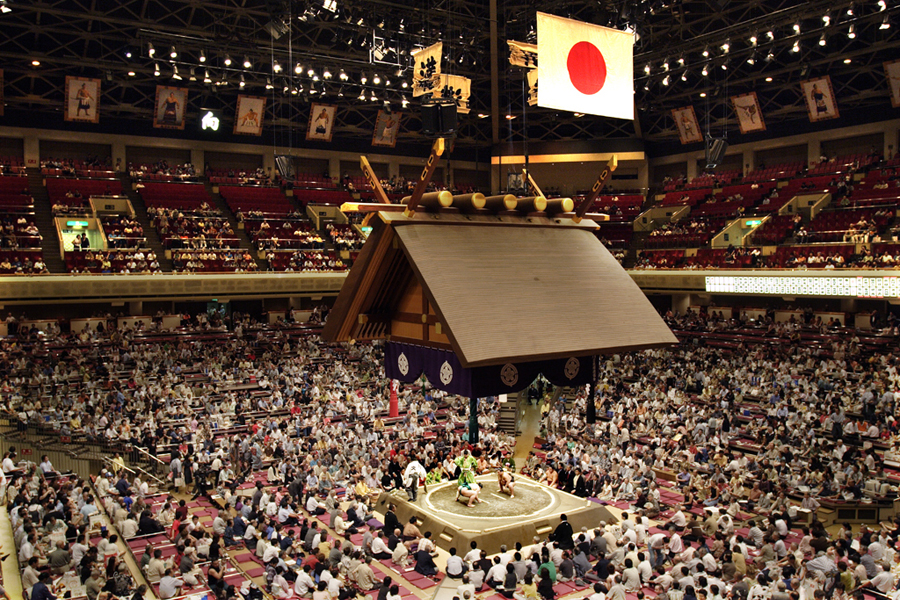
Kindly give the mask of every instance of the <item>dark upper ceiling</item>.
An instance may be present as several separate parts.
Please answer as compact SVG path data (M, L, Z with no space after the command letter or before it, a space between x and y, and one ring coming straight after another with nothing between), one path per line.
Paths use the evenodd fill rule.
M367 147L383 100L405 113L399 142L405 149L424 144L416 101L400 83L410 78L408 50L442 39L445 45L444 71L472 78L471 114L460 116L459 149L489 149L493 142L491 113L490 6L488 0L425 0L402 3L385 0L317 0L288 2L281 0L6 0L11 12L0 14L0 65L5 71L6 115L0 123L64 127L61 117L66 74L102 79L101 124L97 128L142 132L148 128L157 84L189 87L189 121L202 108L219 108L230 119L238 92L268 97L264 143L303 145L311 101L324 100L339 105L334 148ZM498 142L643 138L657 154L679 144L670 110L693 103L702 127L733 142L742 139L728 97L756 90L768 129L764 136L784 135L810 128L799 80L830 74L842 119L816 127L880 120L900 115L891 105L882 63L900 56L900 22L883 29L884 18L897 19L898 5L873 2L776 0L738 2L723 0L644 0L640 2L537 0L498 0ZM635 49L636 122L573 115L532 106L523 111L523 73L507 64L506 39L533 40L536 10L619 28L634 26L639 36ZM373 42L394 51L373 63ZM176 65L182 81L171 78ZM411 101L408 108L400 109L404 97ZM174 60L168 55L173 45L178 54ZM284 69L273 74L274 60ZM302 64L301 76L294 73L296 63ZM856 38L846 35L853 24ZM358 99L363 86L367 100ZM252 67L242 67L245 55ZM157 53L149 57L149 43ZM799 41L799 53L790 50ZM327 67L332 79L323 79ZM234 60L226 67L226 54Z

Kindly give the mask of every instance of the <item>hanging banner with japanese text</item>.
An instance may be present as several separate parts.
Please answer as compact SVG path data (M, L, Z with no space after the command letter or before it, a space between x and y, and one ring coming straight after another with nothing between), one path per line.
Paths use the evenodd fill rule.
M439 85L439 78L441 71L441 64L443 45L441 41L426 48L413 52L412 55L414 61L413 80L413 97L417 97L434 92Z

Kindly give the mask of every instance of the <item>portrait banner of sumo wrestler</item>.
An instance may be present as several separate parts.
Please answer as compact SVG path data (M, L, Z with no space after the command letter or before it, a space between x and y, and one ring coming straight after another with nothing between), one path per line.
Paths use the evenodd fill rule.
M377 117L373 138L372 145L376 146L395 147L400 123L401 113L380 110Z
M337 106L313 103L310 110L310 117L306 139L309 141L316 141L331 142L332 140L336 110Z
M237 100L233 133L236 134L261 136L266 99L265 97L239 95Z
M99 123L99 101L101 80L67 76L65 83L65 100L64 121Z
M186 88L182 88L163 86L157 86L156 91L156 100L154 113L153 126L156 128L184 130L185 125L186 106L188 91Z
M688 106L672 110L672 116L676 123L680 139L682 144L701 142L703 139L693 106Z
M826 76L801 82L801 88L807 105L809 117L811 122L816 122L829 119L838 118L839 114L831 83L829 76Z
M891 103L894 108L900 108L900 60L897 60L884 63L885 72L887 79L891 97Z
M739 123L740 129L742 134L759 131L765 131L766 127L761 111L756 93L752 92L746 94L730 97Z

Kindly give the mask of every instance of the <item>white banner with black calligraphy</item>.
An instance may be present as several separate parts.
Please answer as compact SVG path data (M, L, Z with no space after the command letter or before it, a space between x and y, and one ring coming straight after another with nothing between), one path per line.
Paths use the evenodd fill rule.
M426 48L413 52L412 56L414 60L413 85L413 96L417 97L427 94L433 93L438 86L441 69L442 50L443 46L442 42L438 42Z
M512 66L531 68L537 67L538 59L538 54L537 45L510 40L506 41L510 50L509 61Z
M526 74L528 89L527 101L530 106L533 106L537 104L538 96L538 69L531 69Z
M469 103L471 80L465 77L454 75L441 75L439 85L440 88L437 96L446 99L453 99L456 103L458 113L469 114Z

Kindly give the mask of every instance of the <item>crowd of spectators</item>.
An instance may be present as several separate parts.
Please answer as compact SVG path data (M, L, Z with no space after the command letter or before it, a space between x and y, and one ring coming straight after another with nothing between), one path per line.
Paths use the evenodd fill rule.
M200 494L217 493L225 503L208 531L188 524L174 497L156 505L144 501L147 483L112 468L94 486L123 536L164 532L180 549L169 565L148 552L145 571L166 598L181 586L209 585L215 597L227 600L239 592L220 583L215 562L202 580L193 567L232 546L249 548L264 566L268 592L283 600L319 589L335 600L396 584L378 577L372 559L412 566L425 577L438 577L440 569L458 579L460 600L493 588L508 597L552 599L566 581L596 599L624 600L629 594L671 600L851 597L863 593L890 598L900 569L896 524L828 533L813 515L824 501L855 502L897 480L880 448L900 430L895 414L900 376L890 354L866 351L857 333L832 320L819 330L838 333L822 344L804 344L801 335L817 326L813 318L781 324L727 318L714 310L664 316L675 332L756 335L776 343L740 343L734 348L686 343L674 348L611 356L600 362L596 423L585 423L586 393L553 404L543 389L534 394L544 402L543 437L520 470L547 485L631 510L619 520L574 532L564 519L548 537L503 549L493 560L477 547L453 549L443 568L435 565L432 533L398 521L389 506L380 532L369 524L377 491L405 488L401 473L408 461L419 460L434 481L456 476L453 460L466 446L467 400L416 385L400 389L401 420L385 425L388 397L377 343L330 348L314 336L292 337L283 329L261 329L239 314L227 322L216 314L197 320L205 331L218 331L222 338L185 344L142 341L134 330L50 332L46 344L97 343L88 354L72 349L51 363L9 339L1 341L3 409L20 420L55 425L63 434L140 445L156 456L169 456L173 481ZM95 592L119 590L114 562L103 577L92 569L114 538L85 539L83 525L99 505L85 483L73 478L54 479L48 462L17 479L11 516L30 588L47 582L37 568L54 560L49 570L75 568ZM473 448L478 473L493 472L513 448L514 440L496 428L497 403L480 403L481 442ZM29 381L52 387L59 401L49 406L27 393ZM189 385L186 375L201 372L208 378ZM56 530L64 532L60 546L47 543ZM811 511L813 518L800 525L801 511ZM338 536L331 545L320 531ZM250 476L248 492L237 488ZM244 433L218 434L239 427Z
M40 248L42 237L32 214L24 213L14 214L0 214L0 248L4 249L31 248Z
M361 249L366 239L358 232L354 226L347 224L337 224L329 223L326 228L327 233L333 245L338 249L352 251Z
M280 252L270 251L265 255L269 265L269 270L289 272L319 272L342 271L348 269L343 261L332 252L326 252L314 250L300 250L292 252Z
M197 176L196 170L192 163L188 162L183 164L170 165L166 159L161 159L153 163L141 164L128 163L127 167L129 175L133 180L138 180L146 178L150 175L155 176L162 176L183 181L194 180Z
M324 240L307 219L292 220L288 219L268 220L256 221L248 219L245 223L245 227L259 250L277 250L281 248L324 249Z
M237 273L254 272L258 270L258 265L248 250L236 248L220 249L204 248L196 245L192 247L199 249L174 251L172 259L174 271L191 273L208 272L233 272Z
M156 253L151 249L135 248L127 250L99 250L95 251L88 249L84 252L66 254L66 263L68 271L73 274L158 274L162 272Z
M122 248L134 247L144 245L145 241L143 228L138 220L128 215L109 216L102 218L102 225L109 247Z
M75 177L78 170L113 170L113 164L110 156L103 158L97 156L88 156L82 160L67 158L56 158L50 157L40 160L40 169L60 169L63 176L68 176Z
M212 169L208 163L205 169L206 176L209 178L211 183L219 183L223 179L239 181L228 181L228 183L238 183L242 185L251 185L264 186L273 185L276 183L271 176L262 166L250 170L244 169Z
M12 252L0 252L0 274L13 275L24 275L45 274L49 273L40 253L36 253L33 257L30 253Z

